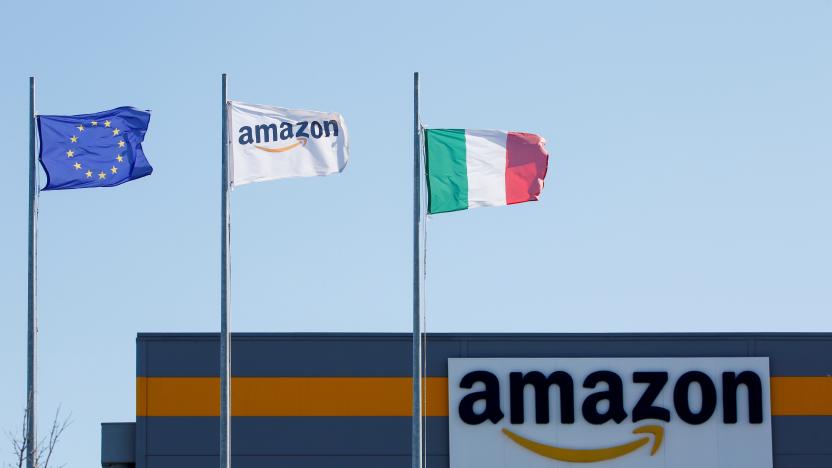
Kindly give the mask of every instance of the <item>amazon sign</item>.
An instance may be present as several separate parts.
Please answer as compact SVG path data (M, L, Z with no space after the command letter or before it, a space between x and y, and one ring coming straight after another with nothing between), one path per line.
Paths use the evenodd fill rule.
M592 464L606 468L772 468L769 358L453 358L449 362L449 404L450 468L545 468Z

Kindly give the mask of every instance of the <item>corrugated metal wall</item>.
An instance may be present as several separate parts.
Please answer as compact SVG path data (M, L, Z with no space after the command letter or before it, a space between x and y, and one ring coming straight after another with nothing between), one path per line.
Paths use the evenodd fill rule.
M771 376L832 376L832 334L508 334L430 334L427 347L427 376L436 378L447 377L447 359L451 357L719 357L763 356L771 359ZM138 468L203 468L217 465L219 421L198 400L200 392L210 392L219 373L218 336L213 334L140 334L137 339L137 387L136 459ZM307 468L409 468L410 418L406 415L368 416L234 416L232 426L234 468L276 467ZM232 341L232 373L235 378L270 377L320 378L325 377L389 378L410 376L410 334L237 334ZM832 416L776 416L772 419L775 468L832 468ZM448 468L448 432L446 416L429 416L427 424L428 467ZM194 388L194 401L180 401L181 411L162 408L153 402L162 388ZM446 401L447 396L427 394L428 400ZM396 402L388 404L396 415Z

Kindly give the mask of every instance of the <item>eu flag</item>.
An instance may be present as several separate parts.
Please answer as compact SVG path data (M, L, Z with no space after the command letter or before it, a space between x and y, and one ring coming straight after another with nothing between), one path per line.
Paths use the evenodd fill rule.
M40 141L40 161L47 175L47 185L41 190L56 190L95 187L111 187L152 174L152 168L144 154L141 144L147 131L150 118L150 113L130 107L121 107L93 114L67 116L37 116Z

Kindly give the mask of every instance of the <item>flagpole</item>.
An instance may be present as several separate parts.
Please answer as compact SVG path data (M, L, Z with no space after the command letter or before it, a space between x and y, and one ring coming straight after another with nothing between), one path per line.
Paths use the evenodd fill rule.
M231 423L230 392L230 305L229 296L230 288L229 265L230 229L229 195L227 105L227 75L222 73L222 174L221 209L221 314L220 352L221 356L220 375L221 391L220 400L221 404L220 413L220 468L231 468L231 436L230 431Z
M37 434L36 430L37 414L36 410L37 356L37 305L36 301L37 283L37 229L38 199L36 155L35 79L32 75L29 79L30 88L29 111L29 211L28 234L28 310L27 373L26 440L26 468L37 468Z
M412 358L412 426L411 468L423 468L423 420L422 397L423 393L422 384L422 300L423 279L422 270L422 233L421 179L422 167L420 155L419 88L419 75L417 71L414 75L414 135L413 210L413 315Z

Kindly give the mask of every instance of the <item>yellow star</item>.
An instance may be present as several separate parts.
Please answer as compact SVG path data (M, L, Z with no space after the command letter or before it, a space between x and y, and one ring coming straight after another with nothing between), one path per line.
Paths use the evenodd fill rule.
M92 178L92 171L90 170L88 170L85 174L87 178Z
M118 171L118 167L117 169L114 165L110 170L111 170L112 174L116 174Z
M78 139L78 137L73 135L70 139L71 142L73 143L77 143Z
M107 174L102 171L98 173L99 180L100 179L105 179Z
M122 161L123 163L123 159L122 155L117 155L116 160L121 163Z
M117 128L113 130L113 135L115 136L119 134L120 132L121 131Z
M112 123L108 120L107 119L104 123L105 127L109 128L111 124Z
M80 170L81 168L81 164L77 162L74 164L74 168L77 170Z
M121 148L124 148L125 147L125 143L124 140L122 140L118 142L118 146Z
M68 150L66 153L66 154L68 158L72 158L73 157L75 153L71 150Z
M80 132L83 132L85 129L83 125L78 125L80 126L76 127Z
M98 122L96 121L92 121L91 124L93 126L97 126L98 124Z

